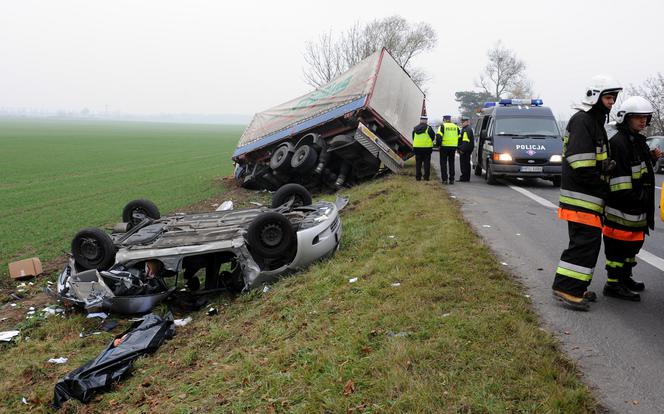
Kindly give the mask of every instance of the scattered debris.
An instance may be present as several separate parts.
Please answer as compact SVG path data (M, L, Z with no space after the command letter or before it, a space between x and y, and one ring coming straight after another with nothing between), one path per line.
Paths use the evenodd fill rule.
M503 262L501 262L501 265L507 266L508 264L509 263Z
M259 202L251 201L250 204L260 207L264 205L263 204Z
M28 402L26 398L24 397L22 397L22 403L26 405L28 405Z
M233 201L229 200L225 201L214 211L228 211L233 210L234 206Z
M392 283L391 286L396 287L402 286L401 285L401 283L399 282L394 282L396 283Z
M270 289L270 287L266 285L263 288L262 292L265 293L267 293Z
M389 235L388 238L394 239L396 237L393 235Z
M396 332L398 333L393 332L389 332L388 331L387 336L392 337L406 337L410 335L411 333L409 332L404 331L400 332Z
M87 315L87 319L95 318L106 319L108 316L108 314L104 312L92 312L94 313L90 313Z
M100 326L103 331L108 332L114 329L118 326L118 322L115 320L109 319L105 319Z
M49 363L60 364L64 364L68 362L68 358L64 357L60 357L58 358L52 358L48 360Z
M207 312L207 315L210 316L218 315L219 313L219 312L218 308L214 307L210 307Z
M530 298L531 296L532 295L525 294L524 297L526 298Z
M10 293L9 297L10 296L13 300L20 300L24 299L24 297L16 293Z
M458 198L457 197L453 195L451 196L449 197L453 199L454 199Z
M521 234L520 233L516 233L516 236L521 236Z
M355 392L356 388L351 378L346 383L343 388L343 394L344 396L348 396Z
M491 228L491 225L485 225L487 224L483 225L482 226L482 227L487 228Z
M50 315L54 315L60 313L64 313L64 309L59 307L51 306L50 306L43 309L42 308L42 312L48 317Z
M184 319L178 319L174 320L174 325L179 327L184 326L185 326L191 322L192 322L192 318L190 317L188 317Z
M95 392L99 391L120 380L131 368L134 360L146 354L156 351L165 341L174 335L174 330L172 314L169 313L163 317L153 314L146 315L141 322L137 322L128 330L114 339L99 356L80 367L69 373L55 385L54 396L52 406L57 409L61 407L62 403L73 398L85 403L89 402ZM119 346L114 345L117 339L121 339Z
M30 308L29 306L29 311L34 311L35 309L35 308L31 306Z
M358 279L356 276L355 278L351 278L348 280L350 284L351 283L355 283L359 280Z
M543 271L543 268L537 268L538 271Z
M11 307L15 307L18 305L14 303L11 303L10 305Z
M448 317L452 314L450 313L445 313L441 316L444 317Z
M11 331L6 331L0 332L0 341L8 342L12 340L14 337L19 335L21 331L13 330Z
M31 310L27 312L27 315L34 315L35 313L35 311L33 310Z

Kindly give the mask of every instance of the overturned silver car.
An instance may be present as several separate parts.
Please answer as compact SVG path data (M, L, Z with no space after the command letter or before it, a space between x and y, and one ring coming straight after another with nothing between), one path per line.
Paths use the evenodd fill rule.
M147 200L135 200L127 204L123 212L123 223L118 223L110 235L98 228L87 228L78 232L72 241L72 253L70 261L59 277L56 294L66 302L85 307L89 311L101 310L126 314L147 312L175 291L182 290L178 283L181 278L189 292L208 292L217 290L240 291L250 289L275 280L281 276L334 254L340 243L342 229L339 213L348 200L338 197L335 203L324 201L312 202L310 193L299 184L287 184L275 192L271 208L263 207L195 214L177 214L161 217L156 206Z

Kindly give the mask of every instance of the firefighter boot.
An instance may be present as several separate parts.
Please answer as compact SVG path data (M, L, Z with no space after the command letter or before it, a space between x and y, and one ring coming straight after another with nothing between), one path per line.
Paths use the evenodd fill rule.
M640 301L640 294L633 291L629 289L623 284L619 282L607 282L604 287L603 292L604 296L607 296L630 301L634 301L636 302Z
M590 303L591 299L584 294L584 295L580 297L572 295L568 293L558 290L554 289L552 292L554 297L558 300L562 302L569 307L575 310L580 310L587 311L590 307Z
M631 275L623 281L624 285L630 290L636 292L640 292L644 290L645 286L644 282L636 280L634 280Z

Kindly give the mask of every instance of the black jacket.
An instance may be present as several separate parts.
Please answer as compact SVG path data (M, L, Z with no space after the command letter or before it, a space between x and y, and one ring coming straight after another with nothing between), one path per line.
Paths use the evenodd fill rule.
M646 142L646 137L637 133L631 133L625 128L620 128L618 133L610 139L610 149L615 165L610 175L610 194L607 201L605 212L605 223L611 227L625 230L638 231L645 231L647 227L654 230L655 178L649 148ZM641 217L640 221L637 217Z
M414 138L414 135L417 134L424 132L425 130L426 129L429 136L432 140L433 141L435 137L435 133L431 127L427 124L425 123L421 123L414 127L413 132L411 138Z
M604 126L607 114L597 106L587 112L579 111L571 117L567 127L567 135L564 139L560 205L563 208L576 211L587 212L602 216L605 202L609 192L608 178L611 162L607 136Z
M467 153L471 153L474 148L474 136L472 128L469 125L462 128L460 132L459 144L458 148L460 152ZM467 133L467 136L470 142L463 141L464 133Z

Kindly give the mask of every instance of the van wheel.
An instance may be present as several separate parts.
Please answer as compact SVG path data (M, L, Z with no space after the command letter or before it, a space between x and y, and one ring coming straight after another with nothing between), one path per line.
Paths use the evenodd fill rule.
M96 228L86 228L79 231L74 237L71 243L71 250L77 269L82 269L87 270L91 269L104 270L108 269L115 261L116 248L110 236L100 229Z
M482 174L482 168L480 164L476 164L474 170L474 175L480 177Z
M553 176L552 182L554 187L560 187L561 185L561 176L555 176L554 178Z
M486 174L486 180L489 185L495 185L497 184L497 180L492 170L492 168L491 164L487 163Z

